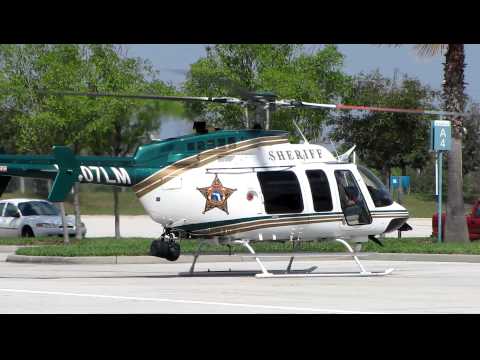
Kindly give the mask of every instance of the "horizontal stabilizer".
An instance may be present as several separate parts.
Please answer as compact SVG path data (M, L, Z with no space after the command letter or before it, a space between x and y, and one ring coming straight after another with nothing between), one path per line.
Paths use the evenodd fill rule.
M67 196L75 182L77 181L80 174L80 166L74 154L70 148L63 146L54 146L53 151L55 160L58 167L58 172L53 184L52 190L49 195L48 200L54 202L63 202Z

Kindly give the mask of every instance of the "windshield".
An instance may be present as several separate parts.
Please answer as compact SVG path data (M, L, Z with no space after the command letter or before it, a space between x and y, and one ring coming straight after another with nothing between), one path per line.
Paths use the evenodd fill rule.
M33 201L29 202L19 203L18 207L20 210L23 216L33 216L37 215L54 216L59 216L59 210L53 205L47 202L41 201Z
M391 205L393 202L392 198L389 192L385 186L370 170L363 166L357 165L358 169L366 185L374 203L376 207L383 207Z

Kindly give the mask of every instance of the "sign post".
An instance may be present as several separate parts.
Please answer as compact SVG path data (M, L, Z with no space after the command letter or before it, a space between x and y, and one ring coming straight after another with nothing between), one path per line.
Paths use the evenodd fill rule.
M442 188L443 152L451 150L451 121L437 120L432 122L431 126L430 149L436 152L436 190L437 200L438 228L438 243L442 242Z

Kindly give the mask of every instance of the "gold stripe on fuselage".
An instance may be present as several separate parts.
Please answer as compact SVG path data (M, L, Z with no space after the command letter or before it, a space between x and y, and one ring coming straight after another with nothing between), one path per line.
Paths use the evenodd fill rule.
M214 161L222 157L243 151L246 151L257 147L285 143L289 143L287 138L276 136L269 137L257 138L223 146L218 148L208 150L184 159L178 161L168 166L135 185L133 188L139 198L143 196L188 170L202 166Z
M197 231L197 235L209 235L214 236L231 234L241 232L254 230L262 228L282 226L297 225L318 223L327 222L335 222L343 220L343 216L340 216L330 215L332 216L314 217L316 216L297 218L288 218L268 219L256 221L210 228L208 229ZM195 230L192 234L196 234Z

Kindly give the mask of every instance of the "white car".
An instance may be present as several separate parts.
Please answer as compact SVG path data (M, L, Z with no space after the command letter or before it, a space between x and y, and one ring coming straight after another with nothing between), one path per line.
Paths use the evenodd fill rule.
M63 230L61 216L60 212L57 207L48 201L36 199L10 199L0 201L0 237L30 237L59 235L63 235ZM67 217L68 230L70 235L75 235L75 217L71 215ZM86 226L81 222L82 235L86 235Z

